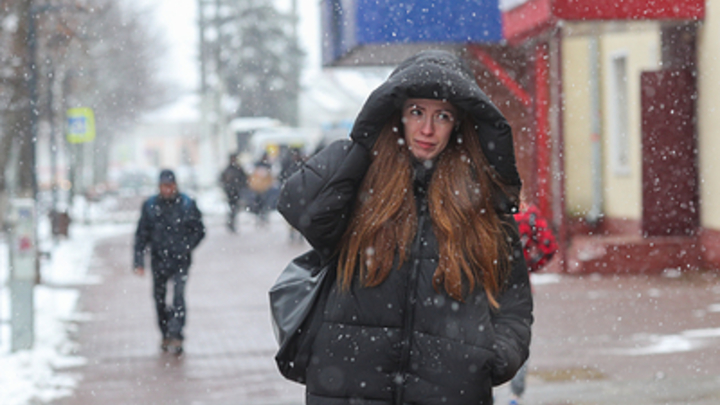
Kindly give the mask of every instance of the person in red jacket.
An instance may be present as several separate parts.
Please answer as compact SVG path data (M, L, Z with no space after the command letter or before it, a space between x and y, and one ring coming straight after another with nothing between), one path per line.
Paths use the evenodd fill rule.
M546 219L535 205L528 203L524 195L521 194L521 198L520 211L514 215L520 236L520 240L529 273L541 270L551 260L558 248L556 239ZM528 366L526 361L511 381L510 386L512 397L508 405L519 405L522 396L525 390L525 382Z

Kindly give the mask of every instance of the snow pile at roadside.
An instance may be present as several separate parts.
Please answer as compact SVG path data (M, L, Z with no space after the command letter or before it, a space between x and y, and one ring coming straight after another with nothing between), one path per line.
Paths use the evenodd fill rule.
M35 340L32 349L10 353L10 294L8 284L8 258L7 245L3 242L0 246L0 317L0 385L0 405L22 405L34 402L49 402L59 397L71 395L81 375L65 372L58 374L57 370L84 364L86 360L73 354L75 347L69 336L76 326L74 322L88 317L75 311L80 292L72 286L100 282L87 276L87 272L95 242L109 236L131 232L131 226L125 225L83 226L74 224L69 239L63 240L54 245L42 236L44 232L40 229L40 250L50 252L50 257L42 262L41 276L43 283L34 288L34 310Z

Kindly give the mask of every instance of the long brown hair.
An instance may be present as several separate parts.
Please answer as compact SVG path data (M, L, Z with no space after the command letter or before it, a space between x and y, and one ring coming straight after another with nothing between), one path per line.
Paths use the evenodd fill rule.
M501 186L483 154L473 123L467 118L462 120L460 128L453 133L446 148L439 156L430 182L428 196L429 211L439 248L439 263L432 279L436 291L442 287L453 298L460 301L480 283L483 287L492 306L499 307L496 298L507 270L509 248L502 223L493 206L493 192ZM372 162L361 185L351 220L340 244L338 278L344 290L349 289L356 269L362 286L373 287L383 282L393 267L396 253L399 267L408 257L410 247L417 230L417 214L413 185L413 159L404 141L400 116L396 114L380 133L372 152Z

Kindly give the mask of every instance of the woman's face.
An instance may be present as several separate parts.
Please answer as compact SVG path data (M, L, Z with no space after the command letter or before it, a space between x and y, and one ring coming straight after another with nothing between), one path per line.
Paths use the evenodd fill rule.
M433 99L408 99L404 104L402 111L402 119L404 126L404 134L405 140L413 156L420 160L431 160L435 158L444 150L448 143L457 119L457 110L452 104L446 101Z

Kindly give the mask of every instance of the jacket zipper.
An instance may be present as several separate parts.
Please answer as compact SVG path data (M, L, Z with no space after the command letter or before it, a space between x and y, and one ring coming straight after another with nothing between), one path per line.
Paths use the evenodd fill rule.
M423 229L426 218L427 207L425 199L421 205L419 216L417 232L417 236L414 242L414 247L412 253L413 261L413 265L409 276L407 300L402 333L402 348L399 374L397 380L397 387L395 405L403 405L404 387L407 372L413 334L411 329L414 322L415 306L417 299L417 286L420 260L419 255L422 239Z

